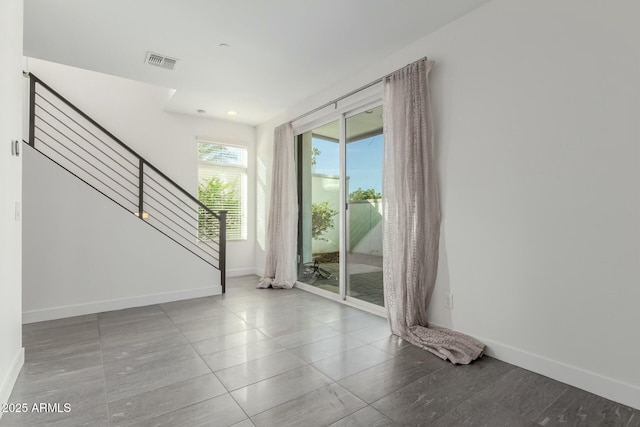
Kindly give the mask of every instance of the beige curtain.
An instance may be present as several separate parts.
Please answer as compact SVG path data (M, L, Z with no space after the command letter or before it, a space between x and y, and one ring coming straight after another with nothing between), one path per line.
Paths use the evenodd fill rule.
M287 123L280 126L275 129L269 218L267 227L266 254L265 270L264 275L259 283L257 288L293 288L296 278L296 261L297 239L298 209L294 155L294 134L291 124Z
M433 61L419 61L396 72L385 79L384 88L385 139L383 188L384 220L383 236L384 288L385 301L392 333L445 359L457 364L466 364L483 355L484 345L475 339L452 330L427 328L427 310L435 284L439 254L440 214L437 179L433 154L433 135L428 77Z

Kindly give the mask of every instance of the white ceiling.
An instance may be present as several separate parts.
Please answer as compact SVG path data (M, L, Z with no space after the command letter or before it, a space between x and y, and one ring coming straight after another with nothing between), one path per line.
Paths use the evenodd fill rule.
M207 116L254 125L262 123L344 77L362 70L412 42L480 6L490 0L152 0L25 0L24 55L176 89L175 94L165 109L193 115L199 109L207 110ZM180 59L173 72L150 66L144 63L147 50ZM232 118L225 113L231 109L239 114ZM228 48L218 47L222 43L229 44Z

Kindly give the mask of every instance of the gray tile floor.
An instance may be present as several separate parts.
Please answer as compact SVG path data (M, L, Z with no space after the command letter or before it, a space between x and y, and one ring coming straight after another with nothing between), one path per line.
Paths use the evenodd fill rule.
M640 412L488 357L467 366L454 366L388 335L386 320L299 290L255 290L256 276L230 279L226 296L217 296L25 325L23 334L27 360L9 401L28 404L29 413L4 413L0 426L288 426L387 426L404 425L425 426L541 426L574 425L640 426ZM33 403L61 404L42 412L33 411ZM70 412L65 412L64 403L70 404Z

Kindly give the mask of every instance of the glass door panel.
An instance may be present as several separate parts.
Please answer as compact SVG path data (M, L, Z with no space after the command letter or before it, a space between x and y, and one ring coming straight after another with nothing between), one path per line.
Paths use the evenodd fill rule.
M336 294L340 293L340 198L340 121L336 120L298 136L296 145L297 153L298 181L300 210L298 252L299 252L298 277L299 281Z
M347 196L346 229L346 295L364 301L380 306L384 306L382 264L382 170L384 138L383 129L382 105L346 118L346 192Z

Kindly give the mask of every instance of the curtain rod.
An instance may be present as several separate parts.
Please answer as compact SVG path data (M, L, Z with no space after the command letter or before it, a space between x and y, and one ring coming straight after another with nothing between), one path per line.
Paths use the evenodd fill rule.
M298 116L288 122L292 123L306 117L331 105L335 104L337 109L337 103L340 101L377 84L384 81L388 77L395 73L398 70L396 70L359 88L352 91L333 100L322 105L308 112ZM426 61L428 59L426 56L422 58L411 63L407 64L407 66L415 64L422 61Z

